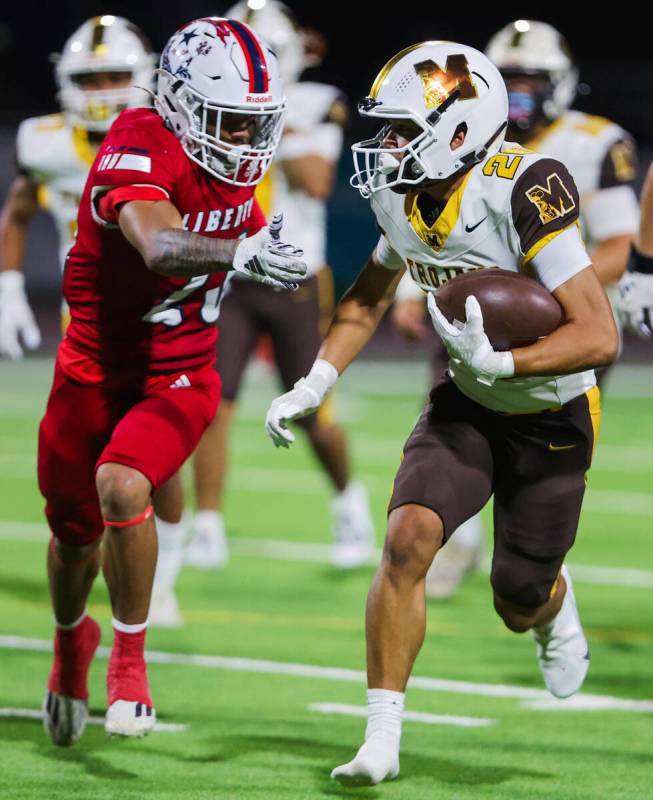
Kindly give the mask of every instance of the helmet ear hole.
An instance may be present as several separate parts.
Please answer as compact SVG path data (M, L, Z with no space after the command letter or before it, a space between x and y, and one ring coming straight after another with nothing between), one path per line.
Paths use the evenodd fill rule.
M463 143L464 139L458 143L454 144L460 135L461 134L466 135L468 131L467 123L463 121L456 128L450 142L451 149L454 150L461 146Z

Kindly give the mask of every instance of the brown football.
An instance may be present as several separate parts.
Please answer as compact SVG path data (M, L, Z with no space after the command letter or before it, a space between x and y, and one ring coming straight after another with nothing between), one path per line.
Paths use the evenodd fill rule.
M451 323L454 319L465 322L465 302L468 296L474 295L479 302L483 315L485 332L496 350L503 350L526 346L551 333L562 324L564 316L562 307L548 290L536 281L518 273L498 268L485 268L464 273L450 280L435 292L435 296L438 307Z

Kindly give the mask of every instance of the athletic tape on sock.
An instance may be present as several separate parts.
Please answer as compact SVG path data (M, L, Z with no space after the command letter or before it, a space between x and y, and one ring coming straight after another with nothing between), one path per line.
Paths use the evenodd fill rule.
M115 521L103 520L105 527L123 528L140 524L151 518L154 513L153 505L149 505L144 511L144 512L131 520L123 521Z

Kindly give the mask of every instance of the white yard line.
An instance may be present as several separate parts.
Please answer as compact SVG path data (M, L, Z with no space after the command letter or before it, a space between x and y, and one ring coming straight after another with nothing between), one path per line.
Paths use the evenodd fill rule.
M252 538L230 537L229 542L231 550L237 555L283 561L292 561L327 564L331 562L331 546L327 544L283 540ZM636 569L575 564L571 563L569 567L576 582L593 585L600 585L633 588L653 588L653 571ZM47 526L41 523L12 522L0 520L0 541L45 542L50 535ZM375 566L380 561L381 550L377 549L369 562L370 566ZM489 564L483 567L489 572Z
M0 718L42 720L44 716L43 711L34 709L20 708L0 708ZM188 729L186 724L167 723L156 721L153 731L171 733L184 732ZM87 725L104 726L105 721L104 717L96 716L89 716L87 720Z
M641 701L579 694L563 700L550 697L546 700L528 701L521 704L526 708L541 711L606 711L610 710L635 711L653 713L653 701L645 700Z
M485 727L495 724L496 720L485 718L444 715L437 715L424 712L404 711L402 717L404 721L433 725L444 725L470 728ZM308 706L308 710L319 713L330 715L341 715L367 718L367 707L333 703L315 703Z
M146 651L147 663L153 664L189 666L211 669L260 674L283 675L294 677L366 684L366 673L360 670L257 659L211 655L188 654L157 651ZM494 698L517 699L523 701L551 701L551 696L546 690L508 685L449 680L415 675L408 681L411 689ZM585 705L573 710L593 710L593 703L599 703L601 709L653 712L653 701L639 701L600 695L577 695ZM0 649L48 653L52 651L52 641L13 636L0 636ZM96 652L100 658L108 658L111 649L101 646Z

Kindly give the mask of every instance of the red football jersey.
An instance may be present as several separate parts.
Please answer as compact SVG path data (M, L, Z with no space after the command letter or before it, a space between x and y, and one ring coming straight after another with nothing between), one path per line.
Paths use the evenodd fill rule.
M190 278L168 278L149 271L137 250L130 245L117 226L116 215L108 210L110 197L120 197L119 187L139 187L143 199L169 199L182 215L185 229L211 237L233 239L252 235L267 223L254 197L254 187L234 187L210 175L186 156L178 140L165 126L160 116L152 109L137 108L124 111L113 124L90 171L80 205L77 239L67 258L64 276L64 296L70 307L71 321L59 351L62 367L75 379L95 383L130 374L157 374L178 372L214 362L218 309L226 273L218 273Z

